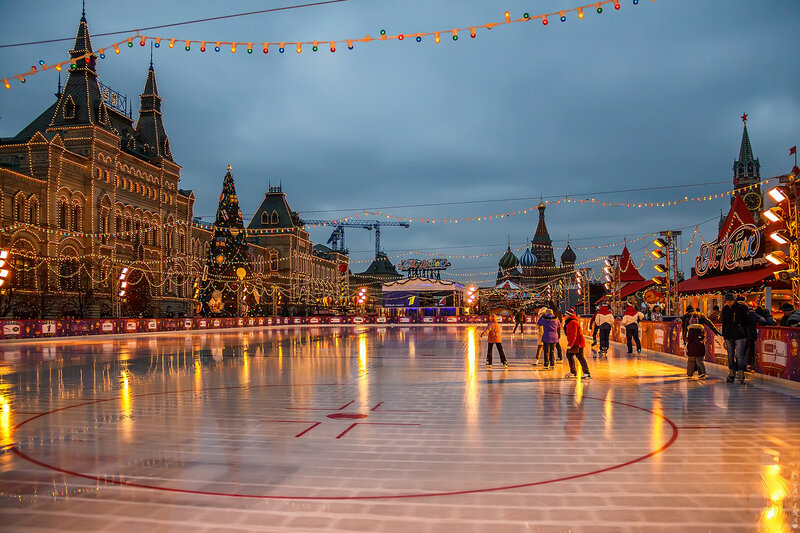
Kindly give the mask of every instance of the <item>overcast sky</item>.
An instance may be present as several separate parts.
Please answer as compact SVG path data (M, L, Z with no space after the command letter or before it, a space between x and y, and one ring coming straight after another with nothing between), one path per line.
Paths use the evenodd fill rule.
M800 2L793 0L734 1L730 0L622 0L622 9L587 10L583 21L571 12L566 22L513 24L451 38L378 42L315 52L271 49L269 54L222 51L160 47L153 56L167 129L176 163L183 167L180 187L196 191L195 213L212 221L227 164L232 164L245 219L255 211L269 183L281 182L291 207L307 218L336 218L369 207L398 215L431 218L488 215L537 205L538 198L671 185L682 188L591 195L613 201L664 201L731 189L732 165L741 144L741 113L749 113L748 129L764 178L789 172L788 148L800 143L800 75L796 34ZM507 9L514 18L578 7L578 2L547 0L350 0L342 3L156 30L150 35L216 41L320 41L372 35L436 31L500 21ZM715 238L720 209L727 211L728 199L704 203L638 211L567 204L547 208L547 223L559 257L569 235L574 247L611 243L646 232L679 228L689 234L698 222L707 241ZM521 247L534 233L538 221L534 210L529 215L469 224L413 224L410 229L387 228L382 231L382 248L391 255L413 249L450 254L502 253L509 237L513 247ZM291 1L102 2L87 0L89 31L94 34L288 5ZM0 44L73 37L80 17L80 1L0 2ZM0 137L13 136L52 103L58 74L48 71L0 93ZM97 63L101 81L138 102L149 61L149 48L136 45ZM42 58L48 63L65 59L72 42L0 49L0 79L26 70ZM369 231L352 229L345 232L353 260L370 259L374 253ZM455 274L496 272L498 256L451 260ZM622 250L618 248L576 251L579 261ZM637 264L649 239L630 246ZM325 243L331 229L315 229L312 240ZM120 38L95 37L95 50ZM687 275L696 254L694 250L682 258ZM400 206L446 202L476 202L412 208ZM652 276L652 261L647 261L641 273ZM725 181L700 187L691 184Z

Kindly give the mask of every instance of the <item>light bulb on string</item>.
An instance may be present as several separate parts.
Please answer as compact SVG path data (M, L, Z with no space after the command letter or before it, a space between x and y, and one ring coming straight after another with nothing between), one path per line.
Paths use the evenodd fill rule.
M157 48L161 47L160 46L161 38L156 38L154 43L154 47Z
M128 47L132 47L133 46L132 39L133 38L129 38L128 40L127 38L127 43Z
M504 14L506 24L511 22L510 16L510 12L506 11Z
M544 25L548 25L549 23L548 19L546 15L542 16L542 24Z
M253 50L252 47L252 43L248 43L247 53L250 54L252 54Z
M583 19L584 17L583 9L582 8L578 8L578 17L579 19Z
M185 40L185 49L186 51L190 51L190 47L191 41L187 40L186 42Z
M263 43L263 53L266 54L269 52L268 45L269 47L268 43Z
M169 44L168 43L169 48L173 48L176 40L174 39L170 39Z
M312 48L313 51L316 52L318 51L318 42L314 42Z
M349 50L353 50L354 48L352 39L347 41L348 48Z
M285 51L285 43L280 43L279 50L279 51L282 55Z
M416 37L416 42L420 43L422 41L422 37L419 33Z
M565 12L560 12L560 18L561 22L565 22L566 21L566 17L564 13Z
M334 40L333 42L332 40L330 43L330 50L332 53L336 51L335 44Z
M201 41L200 51L203 52L207 51L206 50L205 41Z
M215 45L215 49L214 47L215 52L220 52L220 42L217 42Z
M452 32L452 38L454 41L458 40L458 31L457 29L453 29Z
M440 43L440 39L439 32L434 32L434 35L435 43Z
M527 12L526 11L523 15L523 17L525 20L529 20L530 18L530 14Z
M397 39L403 41L405 37L404 34L398 34Z
M474 27L470 28L470 34L471 38L475 38L476 36L476 31Z
M236 53L236 43L232 43L231 48L231 53Z
M301 47L301 43L297 42L299 43L296 43L296 51L299 55L300 54L302 50Z
M145 46L146 42L146 38L144 37L142 37L140 41L140 46Z

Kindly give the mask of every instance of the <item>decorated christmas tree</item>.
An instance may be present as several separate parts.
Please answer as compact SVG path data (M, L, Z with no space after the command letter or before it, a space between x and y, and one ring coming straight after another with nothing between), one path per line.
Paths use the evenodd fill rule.
M220 316L236 316L239 312L241 296L249 289L248 283L252 270L252 265L244 230L242 217L230 164L224 180L215 222L213 235L201 280L200 301L202 305L202 314Z

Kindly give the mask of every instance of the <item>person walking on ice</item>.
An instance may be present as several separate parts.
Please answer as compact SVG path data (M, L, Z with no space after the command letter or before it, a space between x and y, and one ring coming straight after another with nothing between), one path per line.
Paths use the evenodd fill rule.
M512 332L512 336L516 334L517 328L519 328L523 337L524 337L524 324L526 320L526 315L523 308L520 307L516 313L514 317L515 322L515 326Z
M567 340L567 345L566 354L570 371L565 377L569 378L576 377L577 373L574 359L577 358L581 366L582 372L582 379L590 379L591 377L588 365L584 355L585 340L583 335L581 326L573 307L567 313L564 329Z
M503 350L499 324L496 315L490 313L489 318L489 322L486 328L481 332L480 337L488 334L488 339L486 364L487 368L492 366L492 349L493 345L496 345L502 363L505 368L508 368L508 364Z

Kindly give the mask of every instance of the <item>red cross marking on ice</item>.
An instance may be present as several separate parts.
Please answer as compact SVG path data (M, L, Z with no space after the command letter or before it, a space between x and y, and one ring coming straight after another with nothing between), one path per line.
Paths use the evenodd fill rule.
M353 404L357 400L353 400L342 406L337 408L288 407L285 409L290 410L335 411L326 417L333 420L349 420L367 418L369 415L362 413L346 413L342 411ZM334 438L340 439L358 425L406 426L419 426L419 423L399 423L377 422L355 422ZM294 420L266 420L266 422L275 423L287 423L308 424L309 426L301 432L293 437L297 438L301 437L324 422L320 421ZM425 410L402 410L380 409L385 401L381 401L368 411L379 413L383 412L404 413L425 413Z

